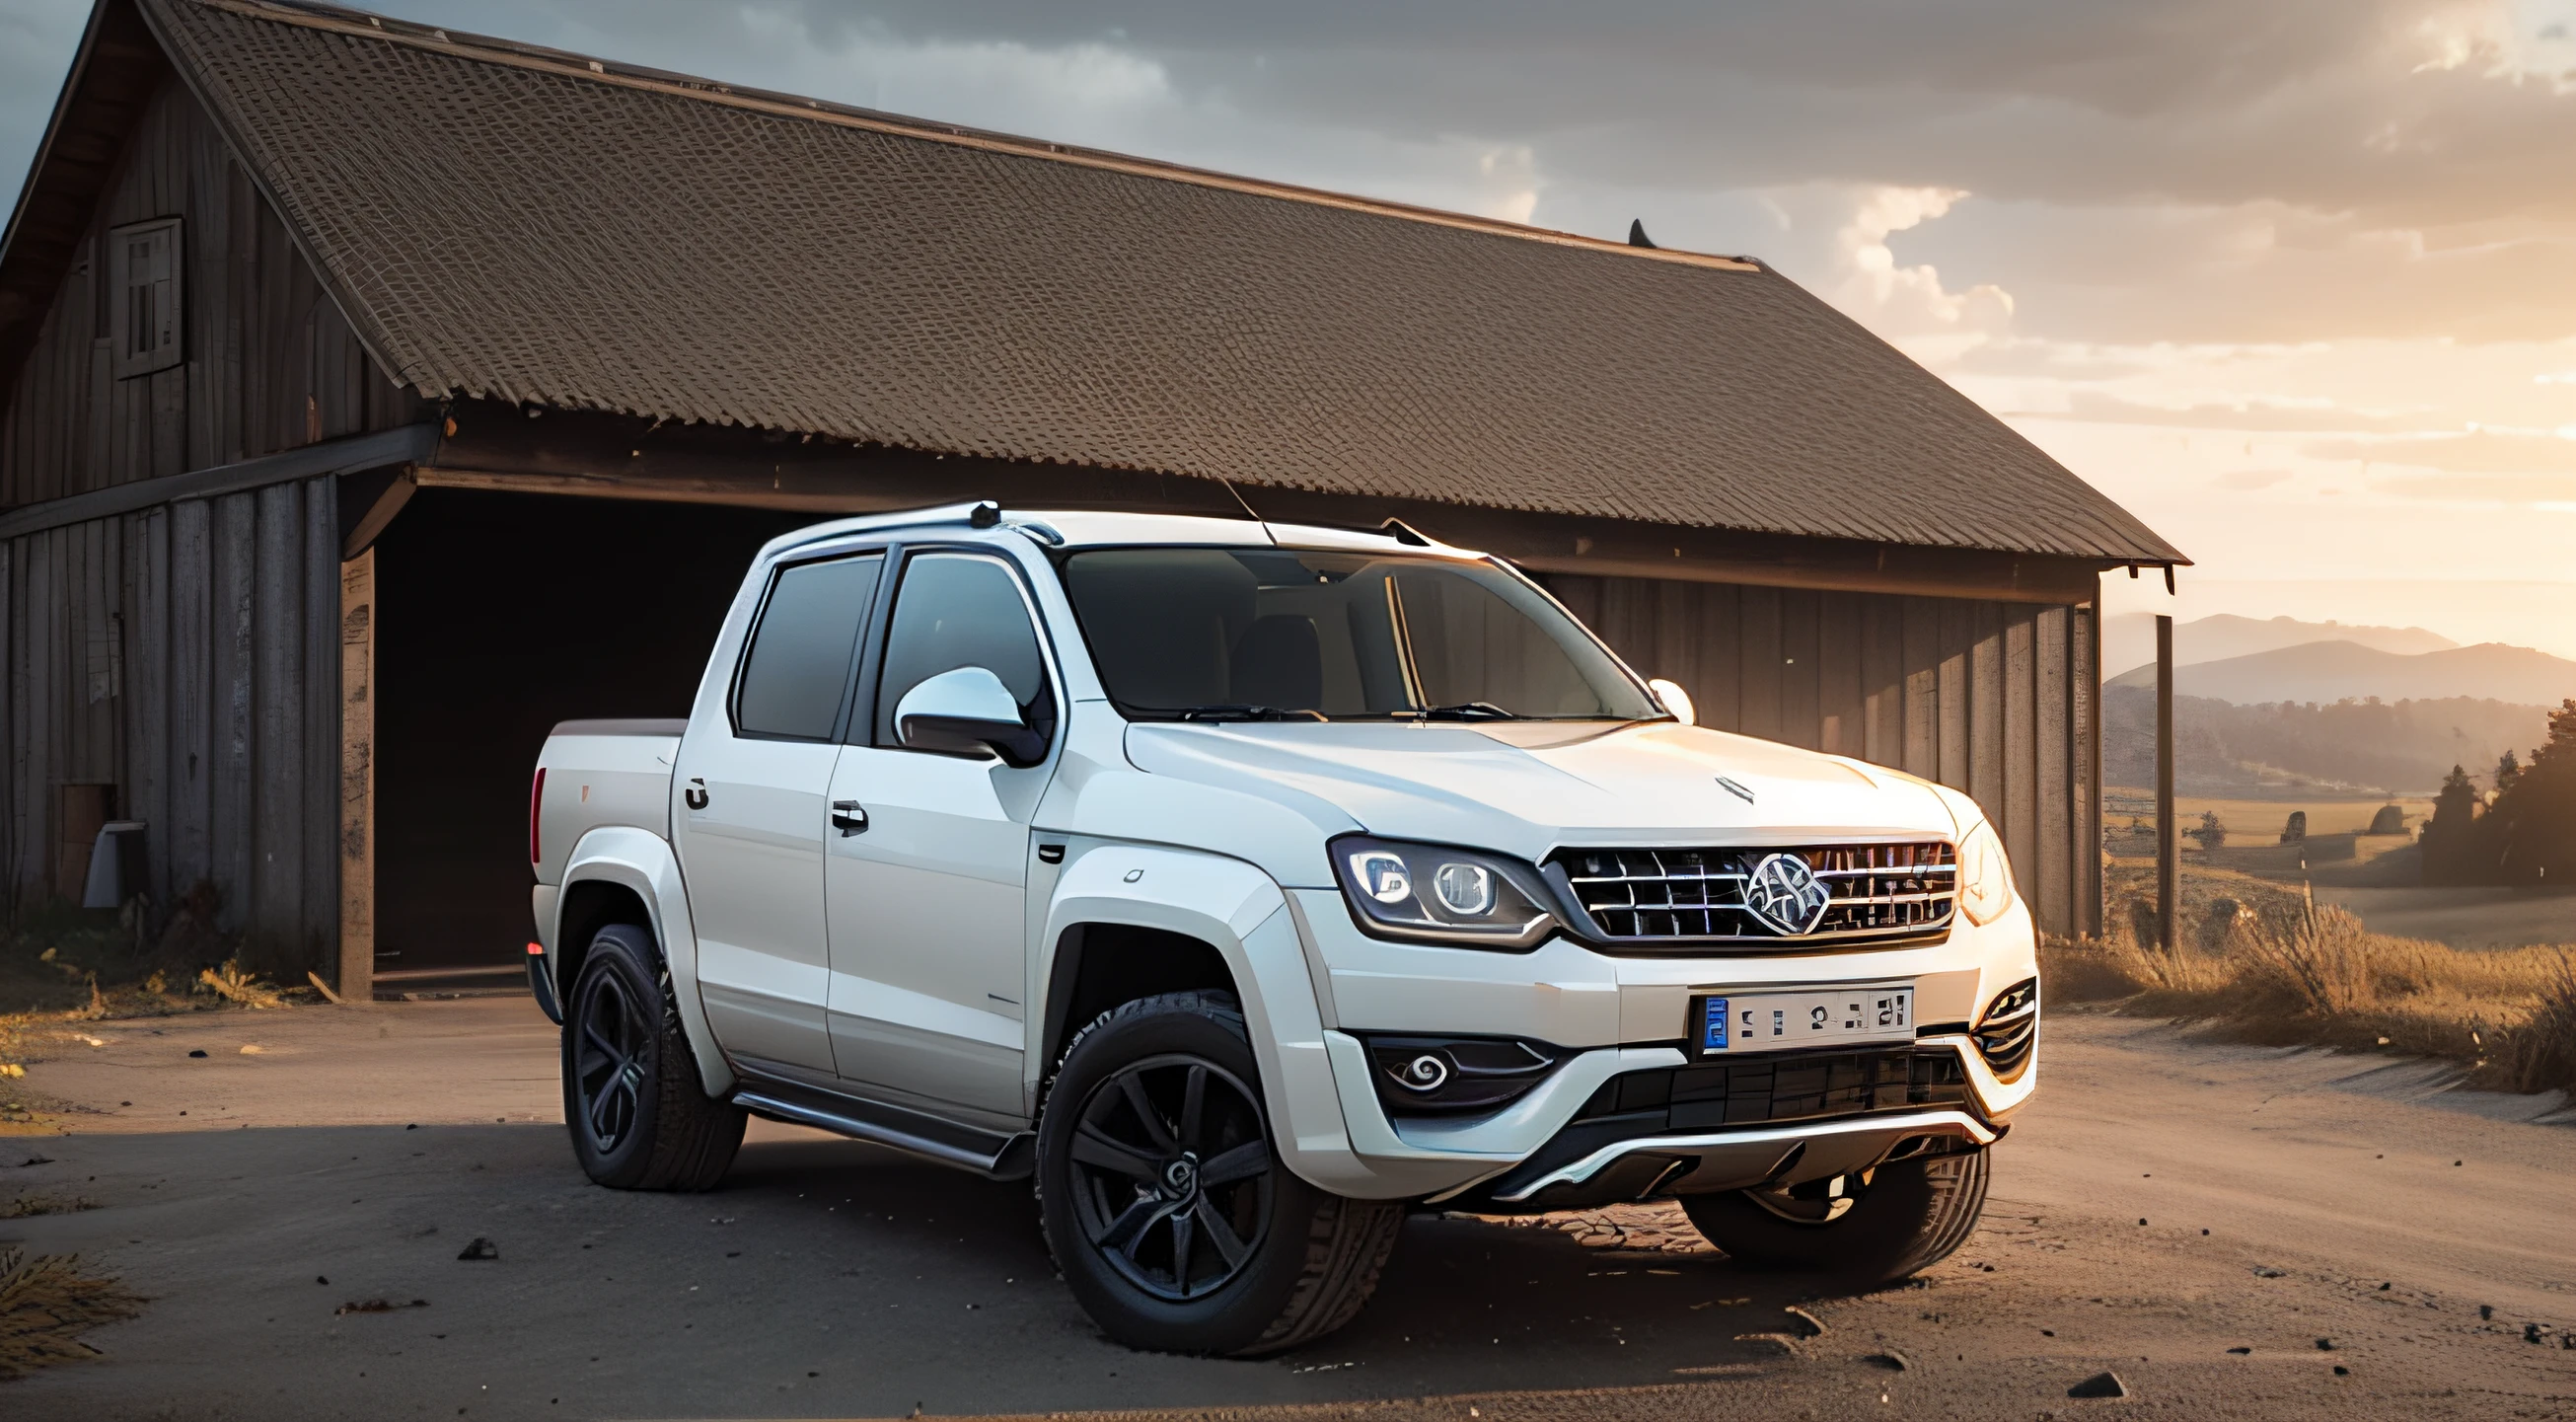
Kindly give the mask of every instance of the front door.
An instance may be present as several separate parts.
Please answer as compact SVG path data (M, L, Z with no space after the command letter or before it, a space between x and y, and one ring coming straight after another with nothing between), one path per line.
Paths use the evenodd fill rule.
M830 956L829 1022L840 1073L870 1094L901 1103L955 1106L1015 1119L1021 1116L1027 973L1026 878L1032 815L1053 765L1053 754L1022 770L988 756L971 757L904 748L896 734L895 711L906 691L931 676L970 665L995 672L1035 726L1054 723L1057 703L1020 575L1003 558L976 552L923 551L908 557L891 613L870 726L852 731L830 789L841 822L826 842L826 894Z
M729 1057L828 1080L835 1069L824 1015L827 997L824 862L828 796L856 664L856 651L884 560L880 553L790 565L776 571L742 657L723 720L692 727L675 770L683 802L675 807L676 836L698 942L698 979L710 1027Z

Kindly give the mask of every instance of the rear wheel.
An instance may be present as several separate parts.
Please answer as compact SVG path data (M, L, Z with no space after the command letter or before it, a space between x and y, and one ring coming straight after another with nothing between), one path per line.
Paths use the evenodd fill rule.
M1074 1039L1054 1080L1040 1121L1037 1168L1044 1230L1055 1259L1078 1300L1109 1335L1132 1346L1174 1352L1251 1356L1288 1349L1342 1327L1371 1294L1403 1220L1401 1204L1346 1199L1315 1188L1284 1168L1273 1149L1244 1022L1231 996L1192 991L1144 999L1107 1012Z
M592 1180L613 1188L682 1191L710 1190L722 1179L743 1139L745 1112L705 1094L661 966L644 929L617 923L595 935L569 997L562 1036L563 1104L576 1155Z
M1783 1188L1682 1196L1683 1209L1702 1235L1737 1261L1760 1268L1817 1272L1863 1286L1904 1278L1956 1251L1974 1229L1987 1192L1990 1167L1985 1149L1968 1153L1900 1161L1865 1172Z

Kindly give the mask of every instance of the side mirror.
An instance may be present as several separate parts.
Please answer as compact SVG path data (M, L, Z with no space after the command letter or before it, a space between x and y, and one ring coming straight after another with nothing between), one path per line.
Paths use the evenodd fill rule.
M1688 693L1676 682L1661 678L1649 680L1648 686L1666 711L1684 726L1696 725L1695 707Z
M1014 767L1032 766L1046 755L1047 738L1028 724L1015 699L996 674L983 667L969 666L942 673L919 682L900 699L894 717L898 737L906 747L943 753L977 755L996 754Z

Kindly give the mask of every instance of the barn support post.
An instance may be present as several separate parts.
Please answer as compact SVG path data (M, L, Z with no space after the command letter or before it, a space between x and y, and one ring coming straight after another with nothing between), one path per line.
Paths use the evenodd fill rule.
M2156 620L2156 723L2155 734L2157 855L2157 947L2171 952L2180 941L2174 921L2178 910L2178 826L2175 819L2175 759L2173 666L2173 618L2160 613Z
M374 710L372 695L375 607L374 550L369 547L341 565L340 628L341 667L339 836L340 901L337 988L343 999L362 1002L371 998L375 949L373 860Z

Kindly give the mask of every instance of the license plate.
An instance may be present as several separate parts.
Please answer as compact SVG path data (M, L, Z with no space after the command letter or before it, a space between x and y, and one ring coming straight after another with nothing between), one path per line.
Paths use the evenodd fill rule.
M1900 982L1739 992L1693 996L1687 1034L1696 1056L1731 1054L1885 1041L1909 1041L1915 1036L1914 983Z

